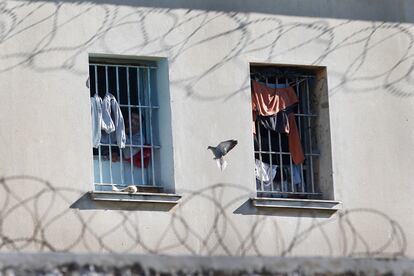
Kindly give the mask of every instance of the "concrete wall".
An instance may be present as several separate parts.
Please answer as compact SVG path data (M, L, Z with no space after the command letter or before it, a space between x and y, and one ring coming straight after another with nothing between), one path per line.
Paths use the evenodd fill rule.
M365 256L414 255L414 241L411 195L414 191L410 162L414 156L413 71L413 17L407 12L413 3L400 0L397 5L382 1L357 1L338 4L338 1L315 1L310 8L308 1L262 1L254 5L249 1L209 1L209 6L201 1L5 1L0 4L0 76L2 103L0 111L0 172L1 180L0 207L0 248L5 251L137 252L144 253L220 255L337 255ZM164 57L168 59L169 77L169 93L160 90L160 97L170 97L172 143L165 146L172 150L174 169L170 172L176 192L184 196L182 201L169 211L161 210L156 206L102 209L87 204L80 208L70 208L92 188L92 169L89 94L84 84L88 74L88 57L90 53ZM246 206L255 189L252 150L249 69L250 62L327 66L334 189L334 198L343 202L343 209L335 214L291 211L285 212L253 211ZM228 157L229 167L223 172L219 171L206 147L232 137L240 142Z

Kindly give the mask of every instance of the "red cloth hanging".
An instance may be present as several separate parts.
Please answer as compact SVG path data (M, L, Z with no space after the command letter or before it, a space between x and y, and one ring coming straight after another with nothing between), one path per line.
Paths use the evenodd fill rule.
M133 165L138 168L140 168L144 167L144 168L148 167L149 163L151 159L151 149L149 148L143 148L143 167L142 164L141 151L139 151L132 157ZM130 161L132 159L128 158L125 158L126 161Z

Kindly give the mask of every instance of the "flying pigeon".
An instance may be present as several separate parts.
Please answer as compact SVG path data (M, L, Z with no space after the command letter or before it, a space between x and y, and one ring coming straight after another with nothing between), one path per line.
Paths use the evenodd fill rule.
M223 157L232 149L238 144L237 140L228 140L226 141L220 142L216 147L208 146L207 150L208 149L210 149L214 155L214 158L217 162L217 164L221 171L222 171L226 168L227 164Z

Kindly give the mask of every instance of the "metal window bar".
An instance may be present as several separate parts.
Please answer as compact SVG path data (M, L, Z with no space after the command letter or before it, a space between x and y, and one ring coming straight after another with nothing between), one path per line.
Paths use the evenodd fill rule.
M113 183L112 166L112 147L111 134L108 135L109 141L109 161L110 168L109 172L110 176L110 183ZM105 66L105 79L106 89L106 93L109 93L108 80L108 66Z
M131 105L133 104L129 105L119 104L120 107L128 107L128 106L132 108L146 108L157 109L160 107L158 106L154 106L138 105Z
M309 156L310 164L310 175L312 192L314 193L315 192L314 179L313 160L313 156L311 155ZM310 117L307 117L308 127L309 148L309 153L312 154L312 147L313 149L312 140L312 133ZM305 82L306 91L307 99L307 111L309 115L311 112L310 104L310 100L309 81Z
M264 162L263 161L262 158L262 143L261 132L260 125L258 122L256 125L256 131L258 135L259 152L260 150L259 157L260 163ZM263 175L261 175L262 171L260 171L260 176L261 174L260 181L260 185L261 191L264 191L264 188Z
M113 65L111 66L115 66L119 68L146 68L157 69L157 67L155 66L136 65L123 65L117 64L119 65ZM96 66L108 66L108 64L104 63L89 63L89 65Z
M301 116L306 117L306 116L307 115L303 114L303 110L301 104L301 98L299 86L300 84L299 79L297 76L295 79L295 90L299 100L300 101L298 105L298 114L295 114L295 115L298 119L298 124L299 130L302 130L302 120ZM301 186L301 192L305 193L305 184L303 169L304 170L303 162L300 166ZM302 142L302 131L299 131L299 136Z
M119 149L120 163L120 171L121 177L120 175L121 181L121 186L125 186L124 173L123 155L123 151L120 147ZM120 100L120 95L119 76L119 67L117 66L115 67L116 73L115 77L116 85L117 99ZM120 107L122 107L120 103L119 102Z
M269 164L271 169L273 168L272 165L273 167L272 156L272 144L273 143L269 142L269 150L268 152L270 164ZM267 136L268 141L271 141L271 134L269 130L267 130L267 134L268 138ZM274 191L274 186L272 182L270 185L271 192L272 191Z
M147 75L148 93L148 97L149 105L152 106L152 100L151 81L151 70L149 67L147 70ZM152 114L153 109L151 107L149 110L150 114L149 114L150 142L152 146L154 144L153 137L152 122L152 118L153 112ZM155 186L155 181L154 162L154 149L155 148L151 147L151 154L152 180L152 186Z
M126 69L126 78L127 90L127 94L128 108L127 106L128 112L128 122L129 126L128 130L129 130L127 135L129 135L129 140L131 145L132 145L132 124L131 120L132 116L131 113L131 109L130 105L131 105L130 85L130 81L129 74L130 69L128 66ZM131 169L130 171L131 173L131 184L135 185L133 170L134 166L133 162L132 153L133 148L129 145L128 147L130 154L129 156Z
M120 172L120 183L114 183L114 173L118 174L113 167L114 162L112 150L117 145L109 133L109 142L104 144L102 140L98 147L98 160L94 158L94 162L98 161L98 165L94 165L95 169L95 177L99 171L99 180L95 179L94 183L96 189L100 190L105 186L149 185L156 186L154 153L160 146L154 144L153 129L153 110L159 109L158 105L154 104L151 94L154 92L151 86L151 70L156 70L155 66L134 66L116 65L89 63L94 69L95 93L99 94L103 87L98 84L105 85L105 93L110 92L109 84L110 80L109 68L113 68L115 73L112 74L112 82L115 81L116 89L116 96L119 106L126 109L127 113L122 115L127 118L129 131L125 134L129 137L129 143L126 143L125 149L130 151L130 157L129 164L131 168L131 177L130 181L126 181L125 176L125 166L128 162L124 161L124 153L122 149L119 149L120 164L119 168ZM132 117L132 108L138 109L140 127L139 128L141 141L139 145L134 145L131 121ZM139 149L141 156L141 181L137 180L134 173L133 149ZM125 79L123 84L126 86L126 92L127 104L121 104L120 101L122 95L120 87L121 79L121 67L124 73ZM136 92L131 90L134 88L130 83L133 78L134 70L136 70L136 89L137 104L132 104L131 97ZM151 152L151 166L145 167L143 148L149 148ZM106 147L109 152L104 155L109 157L109 169L104 172L103 167L103 160L108 160L108 158L103 159L103 147ZM149 136L149 143L144 144L144 135ZM98 73L98 68L104 70L104 76ZM145 99L149 99L147 103ZM108 170L109 172L109 180L108 177Z
M291 191L293 192L295 191L293 175L294 174L294 170L293 166L292 157L290 153L289 154L289 163L290 173ZM290 85L289 84L289 80L287 77L285 81L286 86Z
M271 166L273 165L272 158L272 154L270 152L272 152L272 151L271 134L269 130L267 130L269 145L269 156L270 165L270 169L271 171L273 167ZM274 186L272 182L270 185L271 191L274 191ZM266 84L268 84L268 78L266 78ZM272 181L273 183L273 180Z
M98 152L99 168L99 181L102 185L103 182L102 175L102 156L101 147L99 144L98 148ZM98 75L98 68L95 64L94 68L95 80L95 94L98 95Z
M319 115L312 113L311 104L309 79L315 77L310 75L285 76L275 75L273 76L266 76L265 81L269 86L269 79L273 79L275 85L282 83L287 85L294 84L294 89L299 100L298 109L295 115L298 124L299 134L302 144L305 157L305 161L298 166L293 164L291 153L287 152L282 149L282 134L276 133L267 130L267 138L269 141L269 148L265 150L262 147L262 141L264 138L261 134L261 127L259 123L256 124L256 130L258 141L258 150L255 150L255 155L258 155L258 159L263 163L262 154L270 155L269 162L272 167L272 155L279 159L279 168L280 176L275 178L276 184L280 180L280 189L274 189L275 183L272 183L270 191L263 186L263 176L260 180L260 185L257 185L258 196L284 197L288 196L294 198L298 196L309 198L313 198L320 195L317 191L314 176L313 158L317 158L319 154L312 151L312 141L313 131L311 127L311 119L315 118ZM273 150L270 139L270 135L277 135L279 146L277 151ZM298 167L300 171L300 183L294 183L293 175L294 167ZM289 161L285 165L283 156L289 156ZM287 172L286 178L283 172ZM310 187L305 184L311 183Z
M281 184L281 190L283 193L286 189L284 181L284 173L283 158L283 154L281 153L277 155L279 155L279 163L280 161L279 168ZM278 133L279 148L279 152L283 152L282 149L282 138L280 133ZM279 81L277 77L275 75L275 84L278 85L279 83ZM268 78L266 78L266 83L268 86Z
M141 136L140 143L140 152L142 163L141 161L141 165L142 175L141 173L142 183L145 184L146 182L144 168L144 164L143 159L144 161L144 155L143 151L144 147L143 142L144 138L143 134L142 113L141 107L138 107L138 111L140 124L140 130L139 128L140 134L140 138ZM140 68L137 68L137 90L138 102L138 106L141 106L140 90Z

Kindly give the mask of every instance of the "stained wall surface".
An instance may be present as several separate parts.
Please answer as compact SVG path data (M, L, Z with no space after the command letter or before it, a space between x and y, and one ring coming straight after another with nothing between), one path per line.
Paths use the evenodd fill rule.
M312 6L306 1L229 1L118 1L3 1L0 5L0 77L2 104L0 111L0 188L0 250L7 251L133 252L144 253L212 255L306 255L343 256L414 255L414 225L412 200L414 172L410 165L414 155L413 72L414 50L413 4L409 0L390 5L388 1L346 1L312 1ZM181 202L170 210L161 210L156 206L126 210L118 206L108 209L92 207L86 202L80 207L73 204L88 197L84 194L92 188L92 167L89 92L85 86L88 73L88 56L93 53L167 58L169 85L159 92L160 98L168 99L170 121L161 122L160 128L171 129L171 142L164 146L171 150L170 180L177 193L183 196ZM254 211L246 207L255 190L249 68L251 62L324 66L327 70L330 128L332 155L334 198L344 203L337 213ZM228 139L236 139L240 142L228 157L229 166L224 172L220 172L206 147Z

